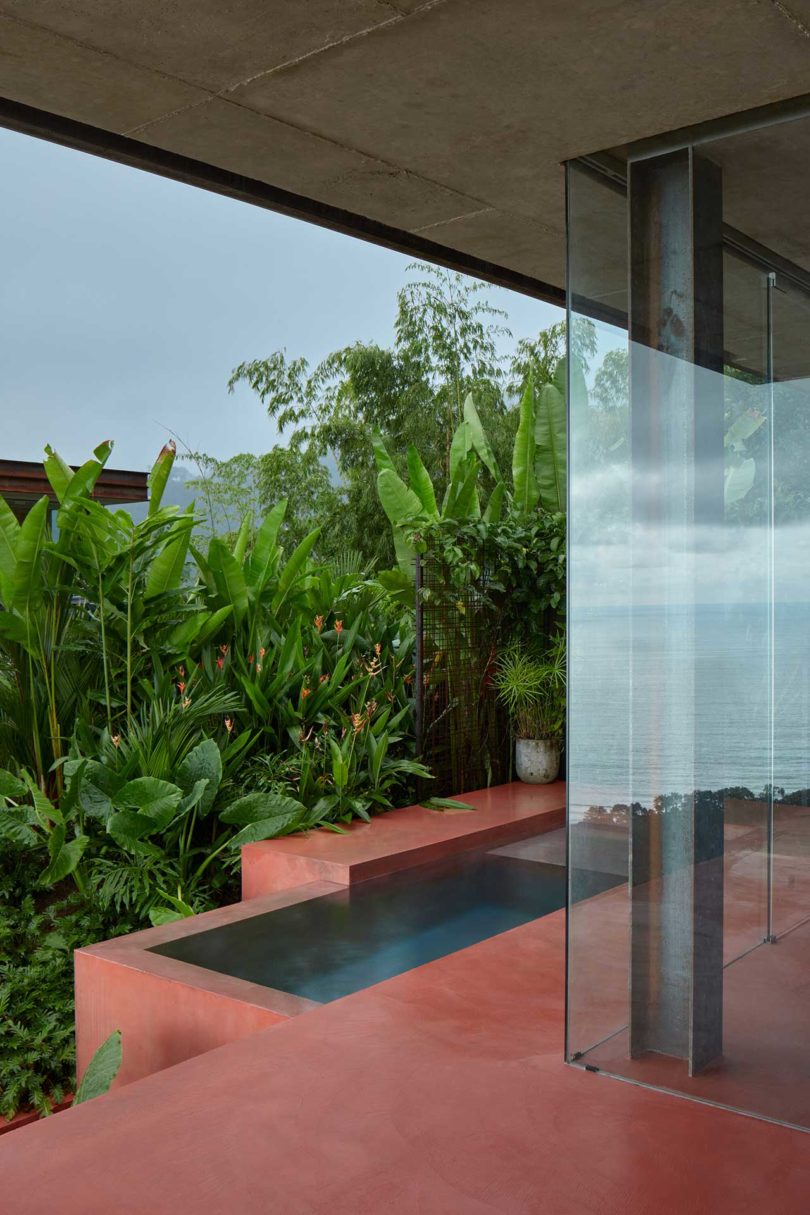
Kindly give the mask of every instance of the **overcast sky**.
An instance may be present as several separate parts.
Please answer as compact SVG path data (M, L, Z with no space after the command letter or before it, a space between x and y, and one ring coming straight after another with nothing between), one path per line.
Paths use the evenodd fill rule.
M82 461L101 438L115 439L114 466L146 469L167 436L167 427L179 433L191 448L225 457L241 451L266 451L276 436L259 403L246 388L229 397L226 386L230 371L237 363L282 349L313 360L356 340L391 342L396 292L404 281L407 258L349 237L38 140L0 130L0 418L0 458L38 459L47 441L72 462ZM493 287L490 300L507 309L515 336L528 336L561 317L559 309Z

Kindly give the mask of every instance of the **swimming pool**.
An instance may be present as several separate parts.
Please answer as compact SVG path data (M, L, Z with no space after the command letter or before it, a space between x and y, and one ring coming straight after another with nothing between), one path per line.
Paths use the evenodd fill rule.
M469 852L444 861L365 881L341 890L156 946L151 951L324 1004L562 908L565 903L565 867L511 856L508 849ZM593 893L614 883L615 878L597 876Z

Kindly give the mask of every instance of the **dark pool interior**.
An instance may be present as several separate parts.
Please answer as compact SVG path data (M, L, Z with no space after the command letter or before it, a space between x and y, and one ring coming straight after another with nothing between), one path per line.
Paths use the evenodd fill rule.
M562 908L565 904L565 867L509 855L500 850L469 852L449 860L362 882L352 887L155 947L153 952L319 1002L327 1003ZM579 898L600 892L622 880L611 875L590 873L589 890L576 891Z

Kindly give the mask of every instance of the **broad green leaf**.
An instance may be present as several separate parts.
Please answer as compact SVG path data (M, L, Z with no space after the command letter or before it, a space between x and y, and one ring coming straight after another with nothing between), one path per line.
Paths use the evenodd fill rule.
M257 591L261 590L277 566L278 558L278 535L287 510L287 499L282 499L268 514L258 530L247 568L246 576L251 586Z
M122 1038L120 1030L115 1030L96 1051L89 1062L75 1095L73 1104L77 1105L108 1092L120 1068L122 1060Z
M377 582L382 586L391 601L412 608L414 603L414 583L412 574L406 573L401 567L378 572L376 578Z
M113 447L112 441L105 441L94 450L94 459L88 460L77 470L73 474L65 492L65 503L73 502L90 497Z
M14 577L17 562L16 547L20 529L20 525L13 512L4 499L0 496L0 598L8 606L11 602Z
M44 830L50 831L52 824L62 824L63 817L58 807L44 794L28 772L23 772L23 778L32 801L37 820Z
M88 779L82 781L78 797L79 804L85 815L97 819L106 823L113 811L113 806L109 796Z
M232 606L235 622L239 624L248 610L249 603L247 586L242 568L224 542L218 538L213 538L209 548L209 562L220 596Z
M164 492L167 485L176 454L176 446L174 441L169 441L161 450L149 474L148 479L149 500L148 511L149 516L153 515L160 509Z
M195 639L196 646L202 646L206 644L215 637L224 623L233 613L233 606L227 605L212 613L203 624Z
M295 799L278 794L255 792L237 800L218 816L222 822L233 824L248 824L274 817L287 817L305 814L305 807Z
M272 607L273 611L277 612L286 599L296 580L308 561L311 551L321 534L321 529L317 528L305 537L292 553L280 574L277 591L274 597Z
M23 646L35 655L39 653L38 638L31 635L30 628L23 617L7 611L0 611L0 636L7 641Z
M417 520L423 515L422 503L416 493L391 469L385 469L378 473L377 482L378 494L385 513L389 520L395 527L400 526L406 521Z
M286 834L300 825L301 821L301 814L292 814L275 816L253 822L246 826L229 841L229 847L234 849L250 843L257 842Z
M439 516L434 489L431 479L414 444L410 444L408 448L408 468L411 487L419 499L424 513L436 520Z
M107 832L120 845L126 849L150 856L162 856L161 850L156 846L147 842L145 837L161 829L157 820L145 814L126 810L112 814L107 824Z
M554 383L548 383L541 386L536 396L535 439L535 476L541 504L547 510L553 512L566 510L566 407L564 395Z
M49 482L60 504L64 502L69 486L74 474L72 469L48 443L45 447L44 469Z
M494 488L491 495L483 516L485 522L494 524L500 522L501 517L506 494L506 487L504 482L499 482Z
M137 809L154 821L160 821L167 825L170 820L182 797L182 791L175 784L153 777L140 777L130 781L119 790L115 797L116 805Z
M467 421L463 421L456 430L451 443L449 466L451 480L457 479L462 465L466 465L467 458L473 451L473 441L472 428Z
M17 800L25 795L27 791L27 787L24 782L5 769L0 769L0 797L9 798Z
M74 872L89 841L87 836L81 835L66 841L64 825L58 824L53 830L49 839L49 847L50 863L40 877L40 884L48 886L53 885L62 880Z
M188 917L183 913L168 907L155 906L150 909L148 914L151 924L156 927L179 921Z
M494 452L482 424L471 393L465 399L463 412L465 421L469 427L473 446L482 462L496 482L501 482L502 478Z
M163 548L152 561L145 581L144 598L148 600L168 591L175 590L180 586L188 554L191 535L194 524L193 507L189 507L185 515L178 520Z
M533 382L529 380L520 403L520 418L513 451L514 506L519 514L528 514L536 509L539 495L534 468L535 462L535 404Z
M47 535L48 516L50 509L49 499L45 496L39 499L30 511L21 525L16 544L16 566L12 583L12 605L25 617L29 619L41 600L43 583L42 554Z
M240 529L234 544L233 553L234 558L240 565L244 564L245 557L250 537L252 522L251 514L246 514L243 518L241 524Z
M458 466L456 474L451 483L450 489L443 513L446 518L461 520L468 520L480 516L480 505L477 493L477 482L479 470L479 462L472 454L464 464Z
M195 782L181 800L178 807L178 814L184 815L201 804L209 783L206 778L201 778Z
M198 807L200 815L205 815L212 809L222 778L222 760L219 748L213 739L205 739L190 751L177 770L176 776L177 782L185 794L190 794L195 784L203 779L208 782Z
M379 431L372 431L371 440L378 472L386 470L396 473L396 469L392 460L388 453L381 435Z

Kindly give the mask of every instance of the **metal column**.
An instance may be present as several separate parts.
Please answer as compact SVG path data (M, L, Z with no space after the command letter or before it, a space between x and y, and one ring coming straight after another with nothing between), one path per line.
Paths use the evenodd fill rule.
M634 702L633 715L645 714L653 753L644 757L646 773L652 771L655 788L634 789L630 856L631 925L630 1050L634 1057L652 1050L686 1060L693 1075L722 1054L723 798L706 787L707 770L698 729L683 726L701 700L702 630L696 556L701 526L723 523L723 404L722 195L720 169L688 148L631 163L629 172L630 276L629 314L634 557L629 590L636 615L643 614L652 578L664 616L661 641L655 648L633 640L633 660L645 665L650 693ZM667 740L676 737L684 741L677 768L679 784Z

